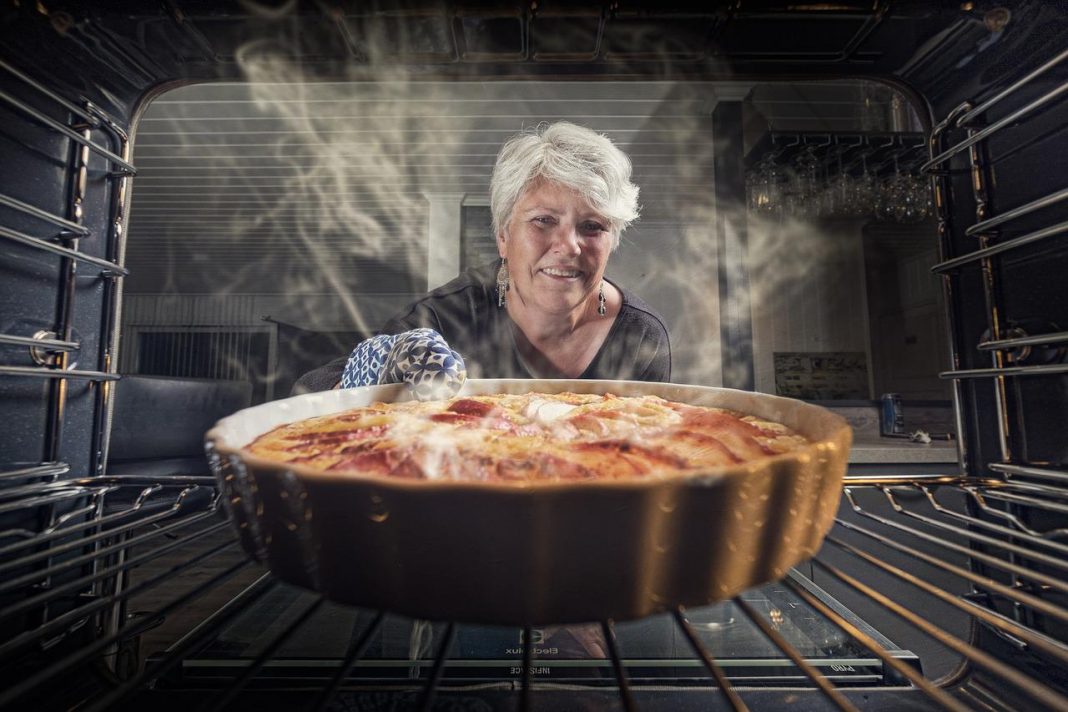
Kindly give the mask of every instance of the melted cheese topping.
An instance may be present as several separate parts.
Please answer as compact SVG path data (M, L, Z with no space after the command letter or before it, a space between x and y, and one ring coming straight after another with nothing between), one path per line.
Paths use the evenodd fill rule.
M245 448L254 455L273 460L306 465L319 470L409 478L496 481L569 480L639 478L702 471L791 451L809 442L784 426L730 411L671 402L655 396L628 397L563 393L473 396L430 402L382 403L285 425L257 438Z

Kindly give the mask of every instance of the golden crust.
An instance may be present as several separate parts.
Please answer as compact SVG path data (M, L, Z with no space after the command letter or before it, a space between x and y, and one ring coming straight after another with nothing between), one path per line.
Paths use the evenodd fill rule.
M428 402L382 403L284 425L261 436L244 448L254 455L272 460L301 464L321 470L397 477L475 481L509 481L611 479L660 477L704 471L791 451L807 445L809 441L782 425L726 410L681 404L653 396L622 397L575 393L545 394L531 393L519 395L480 395Z

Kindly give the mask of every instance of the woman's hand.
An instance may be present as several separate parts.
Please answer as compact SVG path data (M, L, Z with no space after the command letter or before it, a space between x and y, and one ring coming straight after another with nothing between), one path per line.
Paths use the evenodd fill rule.
M456 394L466 379L466 369L461 355L452 349L441 335L432 329L420 328L394 335L380 335L361 342L351 354L344 370L339 387L344 388L387 383L405 383L419 401L450 397Z

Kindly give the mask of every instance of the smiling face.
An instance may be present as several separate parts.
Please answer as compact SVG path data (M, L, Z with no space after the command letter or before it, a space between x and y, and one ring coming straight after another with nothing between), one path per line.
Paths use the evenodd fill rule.
M504 230L497 237L500 257L507 258L511 285L508 307L513 308L513 299L518 298L520 308L561 315L574 312L585 304L596 307L597 292L614 242L608 220L597 212L578 194L566 186L538 180L521 195Z

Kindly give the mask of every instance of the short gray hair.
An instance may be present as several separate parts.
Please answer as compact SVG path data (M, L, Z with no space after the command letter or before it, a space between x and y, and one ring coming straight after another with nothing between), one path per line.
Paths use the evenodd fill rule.
M502 147L497 157L491 180L490 199L494 235L498 234L511 217L516 204L526 189L539 178L569 187L581 195L593 209L605 217L614 236L613 249L618 245L620 235L639 215L638 196L639 188L630 182L631 160L610 139L590 129L568 122L561 121L551 124L541 124L535 129L512 136Z

